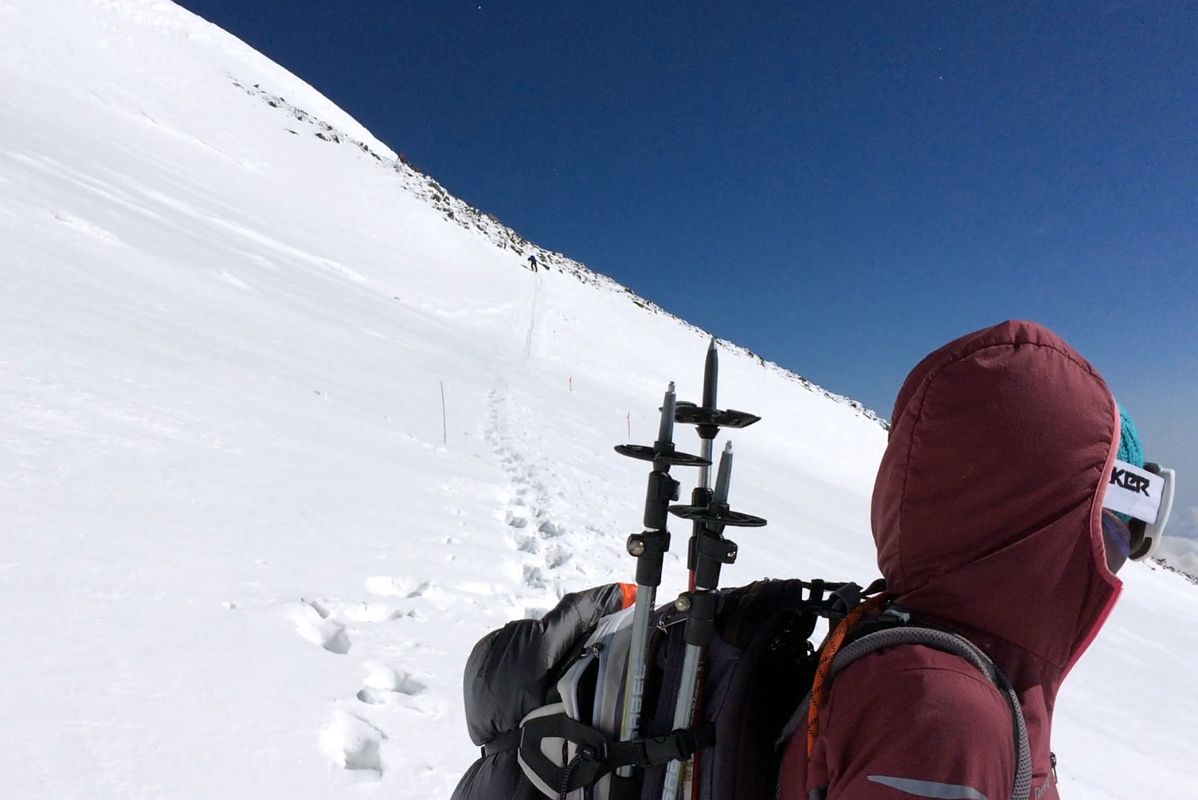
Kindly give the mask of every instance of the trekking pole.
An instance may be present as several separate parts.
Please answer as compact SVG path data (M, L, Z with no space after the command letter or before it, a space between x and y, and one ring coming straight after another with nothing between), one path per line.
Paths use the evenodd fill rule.
M720 410L717 404L718 382L718 353L715 337L711 337L705 363L702 402L701 406L686 402L679 402L676 417L677 422L695 425L701 441L701 456L712 462L713 442L721 427L745 428L761 419L756 415L734 410ZM706 508L711 504L713 497L710 478L710 467L702 467L699 474L699 483L692 492L691 507ZM703 530L703 522L694 521L688 548L689 592L696 592L696 548ZM692 756L685 772L684 788L696 776L698 764L697 757ZM697 680L694 692L699 693Z
M677 403L676 422L695 425L701 441L700 457L713 464L713 442L721 427L741 429L761 420L755 415L730 409L721 411L717 405L718 381L718 353L715 336L710 341L705 361L702 407L685 401ZM712 500L710 466L700 467L698 484L692 493L691 506L706 507ZM695 522L688 550L689 591L695 591L695 557L694 548L700 533L701 523Z
M639 736L641 707L644 691L650 616L654 607L657 588L660 584L664 555L669 549L670 535L667 529L669 503L678 498L679 483L668 474L672 465L705 466L711 463L695 456L675 451L673 436L676 408L675 384L671 382L664 396L658 438L653 446L621 445L615 448L621 455L652 462L652 470L648 479L642 532L628 537L626 550L637 559L636 581L638 590L634 610L632 636L627 666L626 695L622 712L620 741L631 741ZM633 767L622 767L619 771L620 777L631 777Z
M673 506L670 513L700 524L702 529L694 548L696 567L695 589L680 596L675 604L678 609L687 613L685 632L686 647L672 730L691 728L697 701L697 688L703 652L714 637L719 598L718 585L722 565L735 563L738 551L737 544L723 537L725 527L758 527L766 525L765 519L731 510L728 501L733 459L731 443L727 443L720 460L716 483L711 502L706 506ZM668 764L662 794L662 800L678 800L679 781L684 762L675 759Z
M718 355L714 336L710 342L705 361L702 406L696 411L716 410L716 397L718 385ZM691 504L697 506L706 506L711 502L712 496L710 474L710 466L699 468L699 483L692 492ZM713 441L719 430L718 426L708 421L696 422L701 442L700 456L711 462L713 454ZM688 591L694 591L696 587L695 547L701 523L695 521L688 547L688 566L689 574ZM684 404L676 416L682 416L685 423L690 404ZM708 415L703 415L705 420Z

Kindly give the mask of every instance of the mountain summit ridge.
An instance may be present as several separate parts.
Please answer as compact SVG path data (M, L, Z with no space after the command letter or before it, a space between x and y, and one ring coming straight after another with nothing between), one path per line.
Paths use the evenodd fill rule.
M433 177L423 172L400 153L393 155L381 154L365 142L357 139L291 103L281 96L270 93L257 84L247 87L230 74L233 85L272 108L286 113L301 123L315 129L313 135L320 140L335 144L348 143L397 174L406 190L427 202L448 220L485 238L498 248L511 251L520 257L535 256L540 266L571 275L583 283L624 294L637 306L652 313L664 315L697 332L708 335L706 331L636 293L632 289L564 254L541 246L527 239L493 215L469 204L452 194ZM768 361L749 350L729 340L721 340L722 346L756 360L763 366L835 402L847 405L886 428L889 424L874 411L848 396L835 393L772 361ZM299 135L294 129L286 128L289 133Z

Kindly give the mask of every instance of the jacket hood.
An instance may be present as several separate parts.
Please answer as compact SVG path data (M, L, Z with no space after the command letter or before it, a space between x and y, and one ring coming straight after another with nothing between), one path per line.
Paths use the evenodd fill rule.
M909 375L896 399L889 442L879 469L872 500L872 521L881 571L900 606L963 629L996 658L1017 685L1039 684L1050 694L1097 633L1123 585L1105 566L1101 524L1102 500L1119 441L1119 412L1110 391L1095 369L1053 332L1033 322L1009 321L961 337L926 357Z

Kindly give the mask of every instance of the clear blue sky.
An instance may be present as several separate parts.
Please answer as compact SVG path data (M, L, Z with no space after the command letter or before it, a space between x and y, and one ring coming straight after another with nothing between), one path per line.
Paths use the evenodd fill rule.
M604 272L687 320L749 348L831 389L858 398L887 417L902 377L926 352L961 333L1010 317L1036 318L1059 331L1099 368L1142 427L1149 455L1171 461L1198 483L1198 20L1198 4L1179 2L677 2L673 0L340 2L185 0L181 4L235 34L315 86L449 190L533 239Z

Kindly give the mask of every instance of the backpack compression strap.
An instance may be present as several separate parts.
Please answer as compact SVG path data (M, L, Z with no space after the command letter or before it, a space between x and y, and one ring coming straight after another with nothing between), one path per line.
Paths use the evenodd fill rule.
M500 752L505 749L518 749L517 756L520 767L530 782L543 794L549 797L562 797L577 789L594 785L600 778L621 767L630 766L644 768L663 765L675 760L683 760L715 743L714 729L711 725L677 730L667 735L612 742L598 730L569 717L561 704L551 704L527 716L518 731L506 733L491 752ZM560 766L546 754L542 741L546 739L564 741L575 745L575 754L566 765Z
M826 692L827 682L839 672L859 658L882 649L907 644L920 644L963 657L986 675L1003 694L1011 709L1014 722L1017 766L1011 800L1030 800L1032 780L1032 763L1028 733L1020 702L1015 691L1007 679L987 655L964 637L942 630L913 626L903 626L886 629L865 635L840 649L831 662L824 686ZM808 717L813 702L810 694L784 729L780 742L785 742Z

